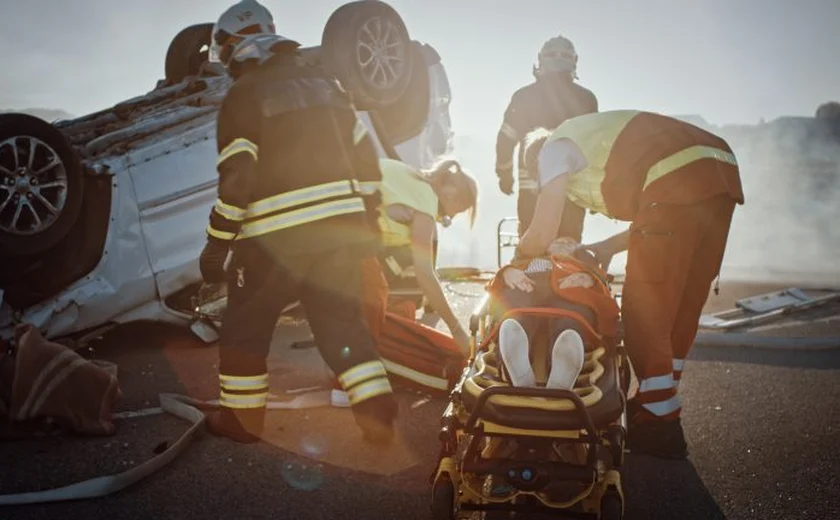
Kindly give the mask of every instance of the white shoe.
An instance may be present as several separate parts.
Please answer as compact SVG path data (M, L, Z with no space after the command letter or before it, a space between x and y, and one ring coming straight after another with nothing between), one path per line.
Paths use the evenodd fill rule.
M554 343L552 354L552 364L550 373L545 387L572 390L584 364L585 352L583 340L577 331L569 329L562 332Z
M524 387L536 387L536 381L529 357L529 340L526 332L519 322L513 319L507 319L500 325L499 340L499 348L502 359L509 375L513 386Z

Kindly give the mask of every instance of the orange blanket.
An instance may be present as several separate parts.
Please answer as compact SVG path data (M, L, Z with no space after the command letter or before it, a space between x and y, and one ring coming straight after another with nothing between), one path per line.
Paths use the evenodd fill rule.
M0 374L3 380L0 386L0 416L5 415L10 423L46 420L78 434L97 435L111 435L116 431L112 419L112 407L121 396L116 374L94 361L86 360L71 349L43 338L39 331L30 325L21 325L16 330L17 346L13 357L2 360L0 366L5 367Z

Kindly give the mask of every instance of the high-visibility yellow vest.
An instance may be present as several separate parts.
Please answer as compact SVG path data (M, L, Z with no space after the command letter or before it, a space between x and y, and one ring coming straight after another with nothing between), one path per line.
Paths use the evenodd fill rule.
M432 187L429 183L418 177L418 172L411 166L396 160L388 159L380 159L380 168L382 172L382 181L380 187L382 202L379 219L383 243L387 247L411 245L411 230L409 225L399 223L388 216L386 210L388 206L399 204L404 205L418 212L427 214L434 220L438 212L439 200Z
M587 161L587 168L573 174L568 178L567 195L572 202L585 208L611 217L601 186L607 175L606 166L618 138L635 138L621 134L630 121L644 112L633 110L621 110L589 114L567 120L557 128L546 142L567 138L577 145ZM699 145L695 146L690 145L679 151L666 156L651 166L645 174L643 185L638 187L642 191L653 182L696 160L709 158L738 166L734 154L720 148ZM627 164L627 169L634 168L634 164ZM638 146L643 147L648 143L640 142ZM610 175L622 175L622 171Z

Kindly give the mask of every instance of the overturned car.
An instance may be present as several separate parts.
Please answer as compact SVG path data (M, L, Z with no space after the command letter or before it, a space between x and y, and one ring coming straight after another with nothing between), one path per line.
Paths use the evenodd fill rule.
M215 128L216 112L232 80L207 60L212 24L188 26L171 41L166 58L166 77L150 92L91 115L52 124L26 114L0 114L0 338L11 338L15 322L30 322L51 338L94 332L106 326L143 319L187 324L192 318L192 299L201 284L197 261L205 240L205 228L217 189ZM366 124L381 154L425 168L450 151L452 138L449 116L450 86L439 56L431 46L411 40L400 15L384 2L358 1L341 5L326 22L320 46L301 48L302 58L333 73L352 95L361 120Z

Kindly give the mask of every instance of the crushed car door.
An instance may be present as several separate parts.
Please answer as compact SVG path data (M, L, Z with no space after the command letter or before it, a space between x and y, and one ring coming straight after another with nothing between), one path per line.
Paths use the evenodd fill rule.
M165 298L185 287L200 280L198 259L206 239L205 231L211 209L217 195L215 128L215 114L210 114L171 128L150 138L149 142L138 145L131 158L130 173L135 189L146 248L161 298Z

